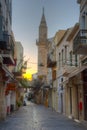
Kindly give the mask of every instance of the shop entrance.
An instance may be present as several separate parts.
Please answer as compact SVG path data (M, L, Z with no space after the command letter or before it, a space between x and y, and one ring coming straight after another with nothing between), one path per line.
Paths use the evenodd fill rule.
M85 115L85 120L87 120L87 94L85 95L84 96L84 104L85 114L84 117Z
M86 68L83 72L83 87L84 99L84 119L87 120L87 70Z

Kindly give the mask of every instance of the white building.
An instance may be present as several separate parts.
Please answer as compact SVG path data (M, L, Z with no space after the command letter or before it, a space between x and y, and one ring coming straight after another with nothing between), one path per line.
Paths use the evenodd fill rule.
M23 47L21 43L22 42L16 41L16 46L15 44L16 48L16 56L17 60L16 58L16 64L15 71L19 71L23 63L23 54L24 50L23 52Z
M57 78L58 94L58 112L62 113L66 113L66 109L67 105L66 105L68 101L66 101L66 87L65 85L68 79L69 79L68 75L73 72L73 69L74 71L76 67L75 56L73 53L73 42L68 41L67 39L73 29L74 28L70 28L65 31L61 31L61 35L62 34L59 41L57 43L56 55L57 61ZM72 102L71 100L70 102ZM71 97L71 94L70 95Z
M87 0L77 0L78 5L79 3L80 9L79 24L79 29L77 34L74 39L73 46L73 50L74 54L80 55L80 68L77 74L75 75L79 75L77 77L77 79L80 79L77 81L78 89L78 98L79 104L78 115L78 119L81 120L86 120L87 122Z
M0 58L1 56L3 60L2 60L0 72L1 76L3 79L4 83L5 81L5 86L2 81L0 81L1 85L0 86L0 93L1 91L0 96L0 119L5 119L6 115L6 111L9 103L7 103L7 106L6 106L5 97L7 86L7 81L5 80L8 80L14 77L13 76L13 75L11 71L9 66L14 65L15 61L14 60L14 43L15 45L12 33L12 0L0 0ZM2 76L3 74L4 71L4 77L5 75L4 79ZM6 101L8 102L7 100Z

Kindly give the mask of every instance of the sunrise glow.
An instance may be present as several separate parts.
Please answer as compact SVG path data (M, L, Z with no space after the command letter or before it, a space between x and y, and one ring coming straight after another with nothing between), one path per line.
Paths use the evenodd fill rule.
M31 75L30 70L26 70L26 73L23 74L23 77L27 79L32 80L32 73Z

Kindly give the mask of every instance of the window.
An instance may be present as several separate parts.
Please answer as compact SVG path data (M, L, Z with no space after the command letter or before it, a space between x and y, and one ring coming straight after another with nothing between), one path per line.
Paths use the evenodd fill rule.
M59 63L59 68L60 66L61 58L60 60L61 56L59 52L59 61L58 59Z
M61 79L61 82L63 82L63 76Z
M64 58L63 60L64 56L63 58L64 52L62 49L62 66L63 64L64 60L63 62Z
M65 46L65 63L67 60L67 46Z
M53 70L52 73L52 79L55 80L56 80L56 70Z
M81 18L81 22L80 23L81 29L85 29L85 16L84 14Z
M8 18L6 18L6 26L8 26Z
M0 2L0 16L2 13L2 6Z
M75 56L75 66L78 66L77 54Z
M72 66L72 50L70 53L70 66Z

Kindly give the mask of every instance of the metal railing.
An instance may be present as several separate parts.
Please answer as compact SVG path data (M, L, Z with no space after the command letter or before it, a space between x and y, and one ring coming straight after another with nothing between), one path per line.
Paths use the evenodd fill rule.
M80 46L84 46L87 45L87 30L80 30L76 36L73 42L73 51L75 52Z
M11 35L7 35L9 34L7 32L3 32L2 35L2 37L0 37L0 50L4 50L0 52L3 52L5 54L12 54L13 57L14 55L14 43L13 39Z

